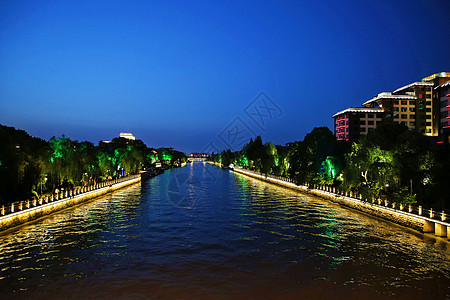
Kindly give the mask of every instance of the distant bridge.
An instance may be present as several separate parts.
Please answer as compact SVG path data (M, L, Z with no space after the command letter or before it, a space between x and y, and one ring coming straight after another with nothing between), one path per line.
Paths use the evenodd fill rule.
M197 157L199 158L192 157L188 157L187 162L200 161L205 161L208 159L205 157Z

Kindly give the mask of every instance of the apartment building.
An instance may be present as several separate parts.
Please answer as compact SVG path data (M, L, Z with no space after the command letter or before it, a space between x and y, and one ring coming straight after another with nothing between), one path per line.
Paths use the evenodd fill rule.
M335 135L338 140L352 141L356 141L362 136L367 135L369 131L374 129L383 119L383 113L382 109L376 108L356 107L358 108L349 108L340 112L336 113L333 117L335 120Z
M415 121L416 125L415 128L421 133L428 136L438 136L438 131L439 121L437 115L438 107L433 99L433 88L434 84L431 82L414 82L398 89L393 92L393 95L404 94L413 96L416 100L413 106L407 109L415 109ZM405 109L405 107L400 107L400 109Z
M376 125L382 122L392 122L403 123L412 130L416 130L427 136L434 137L440 136L444 133L443 129L444 123L450 130L450 118L447 119L448 113L447 104L443 105L444 101L448 101L447 96L447 84L450 80L450 73L446 72L440 72L424 78L419 82L414 82L390 92L384 92L363 103L361 108L349 108L334 115L335 123L335 135L338 140L358 140L360 136L366 135L372 129L376 127ZM370 120L370 124L375 124L373 128L362 124L369 119L364 119L368 113L363 110L374 110L372 114L376 119ZM446 114L445 118L441 117Z
M435 97L438 101L439 105L439 117L440 123L439 132L440 142L445 143L447 148L450 141L450 80L435 87Z

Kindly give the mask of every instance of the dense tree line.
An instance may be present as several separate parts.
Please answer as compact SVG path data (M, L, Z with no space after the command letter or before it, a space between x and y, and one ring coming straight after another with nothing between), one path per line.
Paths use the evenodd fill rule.
M431 139L417 132L409 129L403 124L392 123L380 125L357 143L351 143L343 141L337 141L332 132L326 127L315 128L305 136L304 141L298 141L288 146L277 146L270 142L264 145L259 135L255 140L251 139L240 151L235 152L227 151L211 155L210 160L221 163L226 166L231 164L263 173L291 178L298 184L304 184L331 185L347 191L351 191L363 195L364 199L386 199L397 203L408 204L416 203L438 209L450 207L450 190L448 170L450 169L450 156L448 152L436 150L433 146Z
M53 137L48 141L30 136L24 131L0 125L0 140L2 144L0 148L0 203L26 199L32 196L38 197L46 193L51 193L56 189L91 184L132 174L136 174L143 170L153 169L158 162L164 169L186 161L185 154L170 148L163 148L157 149L149 148L140 140L130 140L123 138L116 138L108 143L101 142L98 146L86 141L82 142L71 140L63 136L58 138Z

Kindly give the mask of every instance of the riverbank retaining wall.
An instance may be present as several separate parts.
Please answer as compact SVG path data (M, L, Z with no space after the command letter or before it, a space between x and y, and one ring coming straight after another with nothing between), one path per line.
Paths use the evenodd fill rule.
M410 213L374 203L367 202L354 198L340 195L330 192L317 189L312 189L306 186L299 186L284 179L274 178L256 173L245 169L235 168L234 172L238 173L264 181L289 188L303 193L319 197L362 212L390 221L421 232L425 232L433 233L438 236L450 239L450 224L425 217L416 215Z
M81 194L47 203L8 214L0 217L0 232L5 230L45 216L50 214L67 208L81 203L88 200L104 195L141 181L141 176L137 175L132 178L100 188L89 191Z

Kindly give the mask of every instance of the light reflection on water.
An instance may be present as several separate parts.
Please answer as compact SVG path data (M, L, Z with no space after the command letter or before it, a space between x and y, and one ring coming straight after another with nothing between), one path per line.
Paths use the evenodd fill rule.
M0 295L10 298L156 298L161 299L186 298L242 298L375 299L395 297L399 299L450 298L450 257L449 244L441 239L412 232L400 227L342 208L335 204L270 185L211 166L195 163L184 168L169 171L146 182L53 215L29 225L7 232L0 236Z

